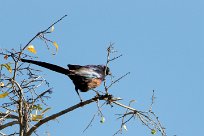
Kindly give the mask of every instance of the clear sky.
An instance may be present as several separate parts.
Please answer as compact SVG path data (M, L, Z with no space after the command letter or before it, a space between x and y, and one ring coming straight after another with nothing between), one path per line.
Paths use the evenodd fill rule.
M168 136L196 136L203 135L204 110L203 106L204 100L204 16L204 0L100 0L102 1L94 0L27 0L1 0L0 5L0 48L14 49L19 49L20 45L24 45L38 32L42 30L65 14L69 15L64 20L55 26L55 30L51 36L51 39L57 41L59 45L58 55L52 56L43 43L38 40L34 42L39 60L50 62L66 67L67 64L105 64L106 48L110 42L114 42L117 50L124 56L110 65L113 74L118 77L130 70L131 74L125 78L118 84L113 87L110 91L116 96L122 97L124 104L133 99L137 100L134 107L140 110L148 109L153 89L155 90L156 102L154 105L154 110L157 114L165 127ZM115 134L119 127L119 122L114 115L122 111L116 107L112 108L108 107L104 109L104 114L107 121L103 124L100 123L100 117L96 119L92 127L88 129L84 134L82 132L90 120L97 109L95 103L89 106L81 108L45 125L40 129L38 134L43 136L47 130L53 136L65 136L69 135L82 136L102 136ZM48 100L49 105L53 108L46 114L50 114L63 109L78 102L78 97L74 91L74 87L71 81L65 76L45 70L45 78L47 78L53 88L52 98ZM136 120L127 124L128 131L123 134L127 136L151 136L150 131ZM83 98L90 98L95 94L90 92L81 94Z

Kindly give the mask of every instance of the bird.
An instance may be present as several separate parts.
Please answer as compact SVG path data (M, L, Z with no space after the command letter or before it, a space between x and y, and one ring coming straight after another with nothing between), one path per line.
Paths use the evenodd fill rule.
M53 64L52 64L45 62L32 60L28 59L23 59L23 58L19 60L25 63L27 63L34 64L45 68L68 76L72 81L75 87L75 90L80 99L81 103L82 101L82 99L79 93L79 89L82 92L86 92L90 90L92 90L101 85L101 83L106 79L104 78L108 75L111 75L110 68L105 65L87 65L81 66L83 65L79 65L67 64L68 68L64 68L60 66Z

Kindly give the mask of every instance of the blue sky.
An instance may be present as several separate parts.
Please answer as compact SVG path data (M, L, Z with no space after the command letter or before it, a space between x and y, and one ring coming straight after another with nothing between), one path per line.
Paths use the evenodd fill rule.
M147 109L152 95L152 90L155 90L156 100L154 107L155 111L166 128L167 135L171 136L175 135L182 136L202 135L204 116L204 110L202 105L204 94L204 35L204 2L201 0L131 0L124 1L120 0L102 0L104 1L92 0L80 1L60 0L50 1L46 0L42 1L38 0L25 0L17 1L7 0L0 3L0 23L1 29L0 48L14 49L19 49L20 45L24 45L38 32L42 30L65 14L69 15L64 20L55 26L55 30L50 38L59 43L59 50L57 55L52 56L41 41L37 40L33 42L37 51L38 60L46 61L66 67L67 64L101 64L105 63L106 57L106 48L110 42L115 43L115 48L124 56L110 65L113 74L118 77L129 71L132 73L124 79L110 90L114 95L122 97L124 103L136 98L135 108L140 109ZM104 110L106 121L103 125L99 123L99 118L95 120L94 124L87 132L83 133L82 132L96 111L96 105L93 104L86 107L81 108L43 126L39 131L39 135L45 135L44 132L47 131L53 136L59 135L64 136L68 134L80 136L84 136L99 135L97 136L112 135L119 127L119 122L114 114L122 111L116 107L112 108L106 107ZM67 77L45 70L45 76L54 88L54 92L51 99L48 102L52 108L47 114L51 114L74 104L78 102L78 97L74 91L72 82ZM128 130L123 135L129 136L142 135L151 136L150 132L136 120L127 124ZM90 98L95 94L91 93L82 93L82 98Z

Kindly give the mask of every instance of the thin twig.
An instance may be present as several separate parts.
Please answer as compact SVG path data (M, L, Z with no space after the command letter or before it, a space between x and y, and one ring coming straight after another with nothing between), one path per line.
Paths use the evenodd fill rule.
M131 73L129 72L127 72L127 73L120 77L114 81L110 82L112 83L106 88L108 89L113 85L118 82L129 74Z

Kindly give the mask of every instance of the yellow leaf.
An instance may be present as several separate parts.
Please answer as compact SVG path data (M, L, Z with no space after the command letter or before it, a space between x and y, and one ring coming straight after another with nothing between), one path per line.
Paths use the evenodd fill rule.
M54 25L50 28L50 32L53 32L54 30Z
M56 51L58 51L58 44L55 42L53 42L54 47L55 45Z
M43 117L43 115L39 115L31 114L32 121L38 121L42 119Z
M42 111L41 115L44 115L45 113L46 112L52 108L46 108L46 109Z
M4 87L4 83L2 82L0 82L0 87Z
M29 45L27 48L27 50L31 52L32 53L36 54L37 52L34 47L33 45Z
M8 92L6 92L1 94L0 93L0 98L6 98L4 97L8 96Z
M10 63L5 63L7 64L2 64L2 66L6 68L10 73L12 73L12 69L10 65Z

